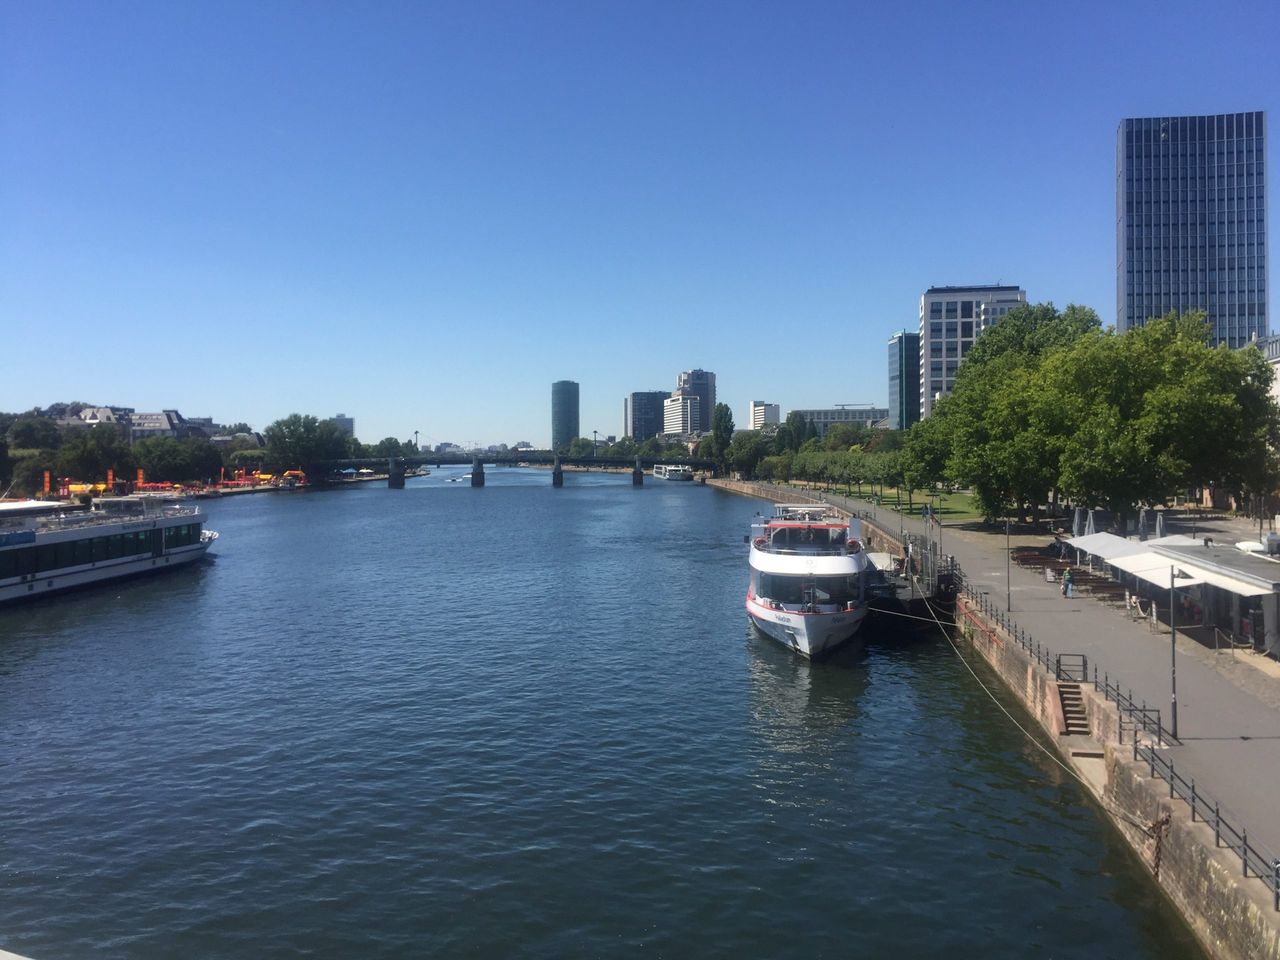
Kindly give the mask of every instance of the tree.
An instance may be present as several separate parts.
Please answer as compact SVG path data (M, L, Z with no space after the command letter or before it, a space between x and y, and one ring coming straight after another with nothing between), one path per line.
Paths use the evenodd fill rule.
M11 479L12 471L12 465L9 455L7 442L0 436L0 486L7 487ZM0 496L3 496L4 490L0 488Z
M94 427L76 430L70 434L57 453L56 467L59 475L85 482L101 482L106 480L108 470L113 470L117 476L125 476L135 468L135 457L122 429L108 424L100 424Z
M386 437L373 446L371 455L374 456L387 459L404 455L402 449L401 441L394 437Z
M952 450L951 419L944 415L950 398L944 396L936 406L933 415L912 425L907 432L903 453L903 468L904 482L909 492L943 483L948 479L946 469Z
M1038 504L1046 502L1058 476L1063 437L1060 426L1052 422L1059 400L1041 375L1047 359L1100 329L1100 320L1091 309L1070 305L1060 314L1051 303L1017 307L978 340L960 367L952 395L939 404L930 420L937 421L928 434L930 441L938 441L937 430L945 433L949 451L945 471L952 479L971 487L988 520L1001 514L1009 504L1031 503L1033 514ZM921 478L919 450L909 453L903 471L914 480Z
M224 434L233 436L240 433L251 434L255 431L245 422L237 422L224 428Z
M730 443L727 455L730 468L745 478L751 478L755 476L758 464L769 453L771 441L759 431L742 431L735 434Z
M182 442L187 450L191 471L186 479L209 481L217 478L223 469L224 463L221 451L206 438L190 438Z
M16 449L53 449L59 445L59 435L54 421L45 417L27 416L19 419L9 428L8 435L11 445Z
M1280 412L1269 394L1271 371L1258 352L1209 347L1210 331L1203 314L1170 314L1123 333L1093 334L1062 353L1046 375L1054 393L1070 402L1058 408L1054 427L1062 435L1061 484L1065 491L1084 502L1105 504L1124 522L1137 503L1164 501L1183 488L1214 483L1235 490L1268 483L1271 462L1270 439L1280 434Z
M279 470L299 468L309 473L314 471L314 465L320 462L347 458L349 451L348 438L331 420L320 421L314 416L295 413L268 426L263 432L266 442L265 461Z
M824 448L830 451L846 451L855 446L861 446L869 441L872 432L868 428L860 424L838 423L832 425L828 428L824 441Z
M134 446L133 451L138 467L143 469L147 480L157 482L179 482L193 478L190 448L176 439L165 437L156 437L139 440Z
M726 472L728 467L728 453L733 437L735 428L731 409L727 404L717 403L713 409L710 451L711 459L715 460L721 473Z

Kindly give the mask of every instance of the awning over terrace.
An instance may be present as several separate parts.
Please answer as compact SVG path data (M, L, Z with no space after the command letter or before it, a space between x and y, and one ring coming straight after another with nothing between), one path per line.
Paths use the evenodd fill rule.
M1074 549L1108 560L1114 557L1119 557L1144 551L1145 545L1136 541L1131 541L1106 532L1091 534L1066 540L1067 545Z
M1158 587L1169 588L1171 584L1171 572L1177 586L1189 586L1209 582L1200 575L1201 571L1188 564L1154 552L1144 551L1110 559L1106 561L1112 566L1136 576Z

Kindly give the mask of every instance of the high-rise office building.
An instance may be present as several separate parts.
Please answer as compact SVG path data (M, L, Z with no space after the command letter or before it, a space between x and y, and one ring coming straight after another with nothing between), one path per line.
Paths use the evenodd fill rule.
M1265 202L1265 119L1263 111L1219 115L1124 119L1117 133L1117 329L1122 332L1171 311L1206 310L1215 342L1236 347L1268 334Z
M342 413L339 413L334 416L333 421L339 430L348 437L354 437L354 419Z
M683 390L690 391L700 399L698 418L690 432L699 433L710 432L712 418L716 401L716 374L699 369L679 373L677 381L677 391Z
M920 410L922 418L931 415L935 400L953 390L957 369L979 335L1012 309L1026 302L1026 292L1017 286L980 285L968 287L950 286L929 288L921 297L919 309L919 339Z
M638 442L642 442L664 432L663 411L663 404L672 395L667 391L632 392L624 401L624 436L631 438Z
M889 427L894 430L905 430L920 419L920 335L903 330L893 335L888 343Z
M579 384L573 381L563 380L552 383L552 438L551 445L553 451L562 451L567 449L573 440L579 436Z
M680 388L673 393L664 401L664 424L663 433L670 435L687 435L699 432L697 427L702 399L692 391Z
M780 422L780 405L752 400L750 404L750 429L759 430L768 425L777 426Z

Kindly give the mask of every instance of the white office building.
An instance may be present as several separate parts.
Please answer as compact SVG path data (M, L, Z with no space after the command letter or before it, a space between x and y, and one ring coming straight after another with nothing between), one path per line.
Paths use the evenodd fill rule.
M687 435L697 433L700 420L700 398L692 392L679 389L663 402L663 433L667 435Z
M936 400L952 391L959 365L979 336L1013 308L1026 303L1026 291L1016 286L988 285L967 287L949 286L930 288L921 296L919 310L920 357L920 410L922 418L930 416Z
M780 424L780 405L752 400L750 404L750 430L759 430L767 426L775 426Z

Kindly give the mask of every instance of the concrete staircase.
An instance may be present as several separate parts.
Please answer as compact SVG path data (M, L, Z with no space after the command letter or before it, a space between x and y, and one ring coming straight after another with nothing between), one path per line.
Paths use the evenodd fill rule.
M1079 683L1059 682L1057 684L1063 719L1063 735L1072 736L1072 735L1089 736L1091 731L1087 719L1083 705Z

